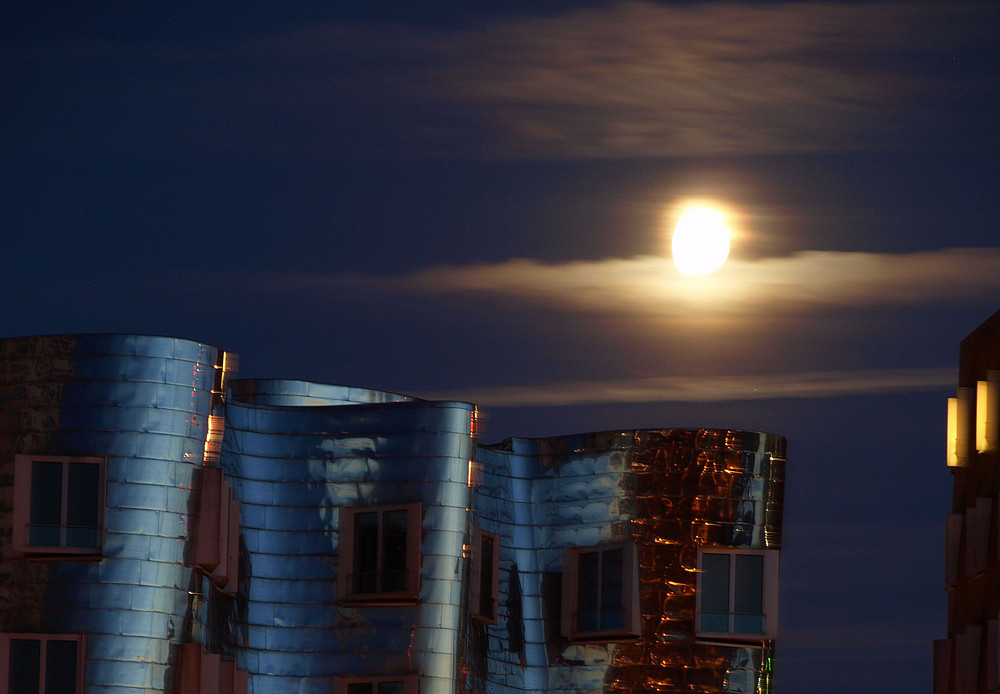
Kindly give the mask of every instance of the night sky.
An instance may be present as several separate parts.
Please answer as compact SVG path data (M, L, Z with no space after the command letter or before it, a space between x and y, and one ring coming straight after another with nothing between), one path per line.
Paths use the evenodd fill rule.
M0 220L4 242L0 324L3 335L91 332L153 333L197 339L240 354L240 376L296 378L476 402L484 413L483 440L641 427L730 427L777 432L790 437L776 688L786 694L916 692L930 689L932 640L946 636L943 535L952 482L944 461L945 400L957 382L958 342L1000 306L1000 2L632 2L343 3L292 1L209 8L216 3L4 3L0 25ZM712 276L684 277L672 267L668 238L679 206L692 199L713 201L728 210L735 232L730 260Z

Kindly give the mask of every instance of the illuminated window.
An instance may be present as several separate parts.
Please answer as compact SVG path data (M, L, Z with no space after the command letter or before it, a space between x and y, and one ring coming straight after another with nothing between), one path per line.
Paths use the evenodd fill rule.
M988 381L977 381L976 408L976 447L978 452L987 452L996 451L998 444L998 428L1000 428L1000 387L1000 373L990 370L988 374Z
M342 508L340 512L339 588L342 599L355 601L394 602L407 602L416 600L419 592L420 534L421 508L418 503L395 506Z
M969 432L969 417L971 397L971 388L958 387L956 398L948 398L947 417L947 465L951 467L963 467L967 464L969 444L968 436Z
M387 676L371 678L341 678L334 690L336 694L417 694L418 690L417 677L412 675L404 676Z
M777 624L777 551L728 550L713 548L699 552L699 570L697 590L697 635L736 638L750 638L773 637Z
M482 623L497 624L497 608L499 561L499 544L497 535L482 531L477 524L474 529L472 561L470 575L470 611L474 620Z
M77 694L83 691L84 645L83 635L47 634L7 634L0 634L0 690L8 694Z
M13 543L15 550L26 553L53 554L99 554L102 546L105 490L105 459L98 457L68 457L15 455L15 497Z
M575 639L589 639L633 637L640 635L639 621L636 549L632 542L613 545L567 549L564 556L562 619L563 634Z

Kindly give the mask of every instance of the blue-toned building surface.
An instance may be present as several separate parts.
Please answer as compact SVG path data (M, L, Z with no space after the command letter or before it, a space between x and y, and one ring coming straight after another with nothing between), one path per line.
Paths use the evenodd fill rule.
M0 339L0 694L206 692L385 694L564 692L770 692L775 632L785 445L780 436L728 430L678 429L609 432L481 445L476 436L476 408L468 403L426 401L404 395L298 381L235 379L236 355L197 342L163 337L84 335Z

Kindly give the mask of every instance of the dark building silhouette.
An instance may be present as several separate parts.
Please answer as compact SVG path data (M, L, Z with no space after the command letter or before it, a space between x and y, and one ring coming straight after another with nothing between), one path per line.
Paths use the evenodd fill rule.
M425 401L404 395L298 381L235 380L236 355L189 340L129 335L78 335L0 340L0 694L66 693L451 694L458 692L768 692L771 688L785 456L785 439L771 434L709 429L630 430L479 444L476 408L469 403Z
M948 595L948 638L935 642L934 694L981 694L1000 691L998 620L1000 616L1000 564L997 517L1000 488L1000 442L998 435L1000 416L1000 311L988 319L960 343L959 382L956 397L949 399L947 461L953 473L953 493L952 510L947 519L946 546L946 587Z

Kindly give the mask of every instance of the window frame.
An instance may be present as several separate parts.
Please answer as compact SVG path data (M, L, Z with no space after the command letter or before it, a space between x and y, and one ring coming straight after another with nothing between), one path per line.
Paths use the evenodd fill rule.
M699 548L696 593L695 628L697 638L727 641L759 641L763 639L772 639L776 637L778 625L778 601L779 551L774 549L744 549L724 547L707 546ZM759 556L763 558L761 581L761 612L762 628L760 632L735 631L736 571L736 562L734 558L740 556ZM705 594L703 584L706 572L704 568L704 559L705 555L725 555L730 557L728 582L729 602L728 623L730 627L728 631L716 631L702 628L702 601Z
M347 694L349 685L356 684L368 684L375 685L387 682L401 682L403 685L403 694L418 694L419 690L419 680L418 676L411 674L405 675L385 675L369 677L363 676L339 677L336 681L333 690L334 694ZM377 694L376 690L371 694Z
M412 604L418 600L420 587L422 505L418 502L388 505L343 507L339 511L338 592L341 601L356 604L381 605ZM381 564L383 553L383 520L385 512L406 511L406 537L404 586L403 590L364 592L354 589L353 582L355 559L355 532L357 515L368 513L378 513L378 555L376 561ZM382 580L382 569L376 569L376 580Z
M500 551L499 535L482 530L479 524L474 524L473 531L471 561L469 584L469 611L473 621L481 624L496 625L498 618L499 555ZM489 572L490 609L486 612L481 609L483 597L483 571ZM491 541L493 548L490 566L484 566L483 557L483 543L485 539Z
M219 587L229 592L236 592L238 581L239 555L239 519L240 505L221 468L215 467L201 467L199 514L194 537L194 565L204 573Z
M40 642L39 674L39 694L45 692L45 662L47 655L45 644L54 641L71 641L77 643L76 660L76 681L74 694L82 694L84 685L84 672L86 661L86 639L85 634L15 633L5 632L0 634L0 691L7 692L10 674L10 656L11 640L32 640Z
M237 668L235 660L224 659L219 655L206 652L200 643L186 642L180 646L178 674L175 679L174 691L178 694L247 694L249 676L248 672Z
M102 456L63 456L15 454L15 464L12 545L15 552L23 555L88 556L99 558L103 552L106 512L106 490L107 458ZM96 464L98 468L97 531L97 547L66 546L62 539L68 526L66 520L70 490L68 479L70 467L74 464ZM62 464L62 483L60 505L61 524L60 528L61 542L59 546L31 545L30 523L33 482L33 466L34 462L57 463Z
M635 543L630 541L576 548L565 548L563 559L563 576L561 614L561 631L564 636L577 641L605 641L630 640L641 636L641 617L639 609L638 552ZM603 553L622 549L622 603L623 617L621 626L607 629L580 629L577 619L577 608L579 593L580 567L580 559L583 555L596 552L601 554L599 561L603 564Z

